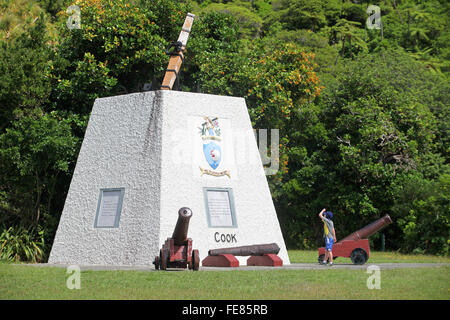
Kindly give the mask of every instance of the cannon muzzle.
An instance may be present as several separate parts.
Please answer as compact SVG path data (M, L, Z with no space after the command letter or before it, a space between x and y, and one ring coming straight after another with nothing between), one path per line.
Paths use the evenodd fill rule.
M339 242L346 240L354 240L356 241L362 239L368 239L369 237L377 232L386 226L392 223L391 217L387 213L385 216L377 220L370 224L355 232L354 232L343 239L342 238Z
M177 245L182 245L187 239L188 230L189 226L189 221L192 216L192 210L186 207L182 207L178 212L179 217L178 218L172 237L174 239L174 243Z
M215 249L209 250L208 253L211 256L215 256L223 254L231 254L235 256L261 256L265 254L277 254L280 250L279 246L275 242L270 244L264 244L244 246L227 248Z

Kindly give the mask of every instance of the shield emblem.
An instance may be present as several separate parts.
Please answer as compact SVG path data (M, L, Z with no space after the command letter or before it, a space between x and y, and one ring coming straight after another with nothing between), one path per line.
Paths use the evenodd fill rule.
M203 146L203 151L207 162L211 167L211 168L215 169L219 166L221 159L221 148L219 144L218 145L215 141L211 141L208 143L204 143Z
M219 165L221 161L222 155L222 150L220 144L221 139L220 136L221 133L219 127L217 117L211 121L208 117L205 117L206 122L202 124L201 133L203 141L203 151L205 158L207 162L211 168L216 169Z

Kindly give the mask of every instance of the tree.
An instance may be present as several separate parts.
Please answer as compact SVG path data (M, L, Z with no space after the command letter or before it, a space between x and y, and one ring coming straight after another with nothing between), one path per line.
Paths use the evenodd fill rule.
M204 12L196 18L192 28L185 61L183 64L180 79L182 90L186 91L207 92L219 92L217 87L221 87L220 92L224 94L230 94L233 89L229 87L233 84L222 75L229 75L236 66L236 63L228 64L220 63L221 66L212 66L211 61L227 61L236 57L239 47L242 43L239 39L239 28L236 19L233 15L221 12ZM220 81L220 85L217 86L216 80Z
M450 182L450 177L449 173L441 175L438 180L428 180L419 174L412 173L399 178L394 186L394 192L396 196L395 203L392 210L398 218L398 224L402 230L404 235L400 246L406 252L448 255L449 251L450 225L450 221L448 213L448 208L450 204L449 192Z
M345 19L339 19L335 25L331 29L331 33L334 37L333 42L336 42L336 38L340 40L342 44L341 53L341 57L344 57L346 47L345 46L347 42L348 46L347 50L348 49L350 53L350 57L354 56L353 55L352 44L353 39L353 44L357 49L367 49L367 46L365 42L361 37L359 30L356 26L362 25L361 23L353 21L349 21ZM337 64L337 57L336 62Z
M39 19L16 38L7 42L0 41L0 134L16 119L24 114L33 113L35 109L42 107L47 103L51 88L50 86L49 75L51 66L50 57L50 51L45 44L47 39L45 23L43 14Z
M7 42L15 39L21 35L25 30L37 22L38 19L43 17L43 10L36 1L18 0L13 1L3 1L0 4L0 39Z
M239 2L230 2L228 3L217 3L211 4L207 6L200 11L200 15L207 12L213 12L228 13L234 16L236 20L240 27L239 30L239 36L242 38L258 38L261 32L261 28L263 24L262 18L253 10L244 6Z
M316 31L327 25L327 22L325 14L324 6L322 1L304 0L300 0L296 1L285 1L286 10L281 16L281 20L284 25L286 29L311 29L312 31Z
M334 80L330 79L323 83L325 87L322 94L312 103L305 106L294 116L287 151L289 165L287 173L282 176L274 196L280 220L290 246L308 248L315 247L321 236L320 225L314 223L318 209L325 207L336 213L336 225L340 226L339 235L344 236L387 213L394 219L394 225L385 230L390 248L413 250L405 245L407 236L406 224L401 222L400 210L392 211L393 203L397 203L398 208L411 197L401 196L400 187L403 175L412 175L422 177L423 186L437 185L430 182L442 176L448 168L435 143L435 135L439 133L438 122L429 106L421 98L424 86L431 85L434 81L421 66L403 52L386 52L361 56L357 60L347 61L343 70L338 72ZM425 197L427 206L439 208L440 212L445 212L440 199L435 205L430 197ZM448 231L436 227L435 238L448 238ZM438 252L437 245L428 245L429 252ZM423 226L432 224L433 219L425 221ZM372 241L378 241L379 234L372 237Z
M0 204L0 210L3 220L11 224L19 222L26 227L39 225L44 214L52 214L51 208L56 192L61 193L57 188L60 176L69 174L73 168L80 140L72 134L72 127L80 121L77 117L66 119L54 112L50 114L37 114L22 117L17 121L0 136L0 193L2 197Z

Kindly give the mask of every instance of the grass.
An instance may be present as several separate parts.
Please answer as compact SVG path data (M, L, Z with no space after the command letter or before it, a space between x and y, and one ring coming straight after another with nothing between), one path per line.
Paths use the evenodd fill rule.
M177 272L119 271L81 271L81 290L69 290L66 286L68 275L65 268L49 267L37 267L0 263L0 299L169 299L173 300L182 299L231 300L238 299L247 300L252 299L263 300L324 299L437 299L450 300L450 267L440 267L381 270L381 289L367 289L367 280L370 275L365 269L355 270L325 268L318 270L295 270L225 271ZM449 262L439 257L408 256L389 253L373 253L373 262ZM317 252L305 251L290 251L291 262L311 262L311 258L317 259Z
M397 252L385 252L371 251L368 263L374 264L379 263L450 263L450 257L439 256L425 255L402 254ZM317 250L313 251L301 250L289 250L288 252L291 263L313 263L317 262L318 254ZM336 263L351 263L350 258L343 258L341 257L335 260Z

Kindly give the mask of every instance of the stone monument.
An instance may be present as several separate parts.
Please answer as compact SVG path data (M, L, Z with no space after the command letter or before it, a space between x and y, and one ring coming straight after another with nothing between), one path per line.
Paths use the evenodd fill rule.
M179 39L175 45L161 90L144 92L97 99L94 104L81 148L49 259L49 263L89 265L151 265L161 246L171 234L178 218L178 210L182 207L191 208L193 215L190 222L189 236L199 250L200 260L207 256L209 250L224 247L276 243L280 248L279 257L288 265L289 260L244 98L174 91L171 90L179 71L194 15L188 14ZM239 256L239 263L244 264L247 258Z
M94 104L72 179L48 263L115 265L150 265L164 242L172 233L181 207L189 207L193 213L190 225L189 236L199 250L201 261L211 249L265 243L277 243L280 247L279 255L285 264L290 264L244 98L164 90L159 90L97 99Z

